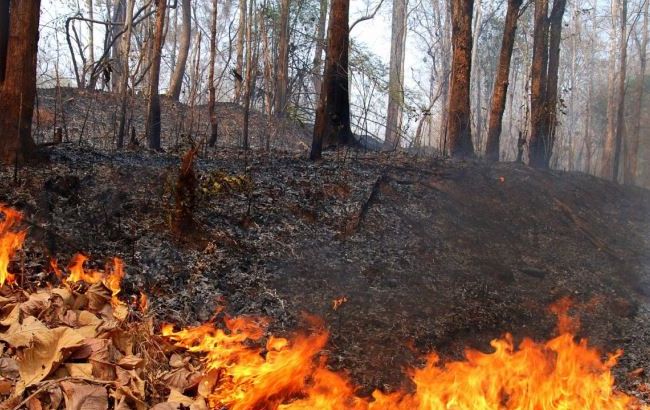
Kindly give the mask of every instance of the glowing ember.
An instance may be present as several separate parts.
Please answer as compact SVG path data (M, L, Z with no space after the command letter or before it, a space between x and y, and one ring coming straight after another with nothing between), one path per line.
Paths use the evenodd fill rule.
M10 284L14 282L14 275L8 272L9 263L15 252L20 249L24 241L26 234L26 230L18 230L17 228L22 218L22 214L17 211L0 204L0 229L0 287L6 282Z
M345 303L349 300L347 298L346 296L342 296L342 297L337 298L332 301L332 309L336 311L337 310Z

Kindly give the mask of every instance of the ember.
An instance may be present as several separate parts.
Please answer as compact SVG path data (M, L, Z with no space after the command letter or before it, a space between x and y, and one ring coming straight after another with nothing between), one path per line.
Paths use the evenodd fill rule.
M321 326L310 334L299 334L286 338L268 335L268 319L249 317L224 317L218 325L211 323L175 331L173 325L164 325L160 333L187 354L187 359L170 358L170 362L187 363L195 356L200 360L194 383L189 382L177 391L173 386L167 403L194 403L194 408L261 409L342 409L381 410L420 409L524 410L577 409L608 410L642 408L635 399L615 390L612 369L622 352L616 351L605 359L584 340L576 341L572 331L578 324L568 316L569 301L562 300L550 309L557 315L559 336L541 344L526 338L517 347L510 334L492 341L493 352L489 353L467 350L464 361L442 363L436 354L429 354L423 367L411 370L409 374L414 386L413 390L385 393L377 390L368 398L356 396L353 383L343 374L330 371L322 353L329 335ZM20 376L13 394L20 400L26 389L44 380L59 382L67 395L71 388L66 378L58 380L56 369L62 366L72 372L80 364L66 361L86 357L80 351L111 342L98 342L99 317L107 319L106 305L110 307L113 318L124 323L128 313L128 306L119 298L124 271L122 262L116 258L103 272L85 268L86 256L75 255L66 278L53 261L52 266L58 276L63 277L62 288L37 293L29 308L16 304L14 310L22 311L24 317L3 318L3 324L15 321L0 338L14 349L25 349L19 362ZM74 325L49 329L34 316L27 315L31 311L46 310L44 300L58 296L71 301L73 293L66 288L79 280L106 290L105 306L86 317L81 328L83 311L75 311L75 321L67 318L63 321ZM12 282L12 276L7 269L11 258L24 241L25 231L16 230L21 214L8 208L0 208L4 216L0 231L0 265L3 281ZM106 358L91 365L111 366L122 369L122 376L139 386L139 394L133 391L131 399L144 404L144 381L152 378L142 374L144 359L131 353L113 364ZM43 343L57 335L54 345L58 349L42 364L37 354L25 355L37 343ZM100 384L119 385L122 381L115 372L103 373L103 379L93 379L95 369L83 377ZM18 336L17 328L34 332L34 339ZM148 303L143 293L135 309L146 310ZM120 388L111 394L124 398L124 394ZM106 395L105 388L92 394ZM102 293L94 289L94 299Z

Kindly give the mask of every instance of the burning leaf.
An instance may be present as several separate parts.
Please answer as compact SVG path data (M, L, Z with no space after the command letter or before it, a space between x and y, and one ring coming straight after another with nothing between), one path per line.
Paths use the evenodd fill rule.
M39 382L49 375L64 359L68 357L71 351L81 346L83 338L79 333L72 329L64 327L60 327L53 329L43 329L33 332L33 342L32 346L22 351L19 357L18 364L22 383L27 387Z
M342 305L348 301L348 299L346 296L342 296L342 297L337 298L332 301L332 309L335 311L339 309Z
M21 247L26 235L26 231L21 231L16 229L22 218L22 214L15 210L0 204L0 212L3 216L0 220L0 287L6 282L13 283L15 277L8 270L9 264L15 252Z
M108 395L105 387L96 385L91 385L64 381L60 383L62 389L63 389L66 407L67 410L104 410L108 409Z

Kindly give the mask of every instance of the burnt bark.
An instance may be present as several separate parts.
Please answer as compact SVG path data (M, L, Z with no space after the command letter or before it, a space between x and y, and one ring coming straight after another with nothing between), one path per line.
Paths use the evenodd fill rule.
M316 115L311 152L310 156L312 160L321 159L322 150L339 146L352 144L354 140L352 134L350 126L350 113L348 79L349 25L349 0L332 0L331 5L328 32L328 43L323 81L319 104Z
M558 80L560 61L560 48L562 29L562 21L566 6L566 0L555 0L551 9L550 20L549 57L546 89L547 107L548 136L547 149L545 150L544 167L548 169L555 142L555 135L557 124Z
M449 142L449 151L452 156L458 158L473 157L474 151L471 134L470 86L472 49L473 44L472 31L473 0L456 0L451 2L452 20L452 47L453 51L448 114L448 123L447 130Z
M0 82L4 81L7 58L7 51L9 35L9 20L10 0L0 0Z
M170 81L170 85L168 94L173 100L178 101L180 96L189 53L191 36L191 7L190 0L181 0L182 22L182 27L180 41L178 58Z
M503 115L505 108L509 83L510 67L517 25L519 10L522 4L523 0L509 0L507 9L502 43L498 65L497 74L494 86L489 117L489 122L486 146L486 159L489 161L498 161L500 149L500 138L502 130Z
M161 115L159 89L161 55L164 33L166 6L166 0L156 0L156 22L153 46L152 60L150 70L149 93L147 127L148 144L150 149L161 150Z
M0 141L0 161L6 163L21 163L29 159L34 152L35 146L31 134L32 117L36 92L36 63L38 47L40 8L40 0L25 1L21 0L11 0L8 4L4 3L0 9L0 21L7 21L8 25L5 56L4 61L4 77L0 83Z

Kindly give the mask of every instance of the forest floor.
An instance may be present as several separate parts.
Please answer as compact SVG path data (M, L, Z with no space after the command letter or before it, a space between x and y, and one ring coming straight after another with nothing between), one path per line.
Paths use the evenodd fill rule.
M206 151L196 162L200 193L193 213L194 230L180 237L169 228L174 206L173 192L180 163L178 155L137 151L108 152L67 143L49 148L49 161L26 168L1 170L0 201L24 211L30 227L25 259L42 263L40 271L46 271L49 255L64 261L77 251L85 251L99 267L112 256L124 258L127 270L123 293L135 296L141 289L149 296L152 312L161 320L188 325L208 320L222 302L232 314L261 314L272 318L272 332L283 334L301 327L304 311L322 318L330 330L329 363L334 369L347 369L366 394L375 386L391 390L405 383L404 369L416 365L425 352L437 351L445 358L460 358L466 346L489 350L489 340L511 331L517 340L525 335L541 341L554 335L555 318L547 309L554 301L569 295L582 324L579 334L604 351L625 350L617 371L620 382L627 389L647 379L626 375L641 367L650 375L650 218L650 191L622 186L579 173L545 172L511 163L460 162L395 154L344 152L328 153L320 164L308 161L303 154L223 149ZM331 301L344 296L348 300L334 311Z

